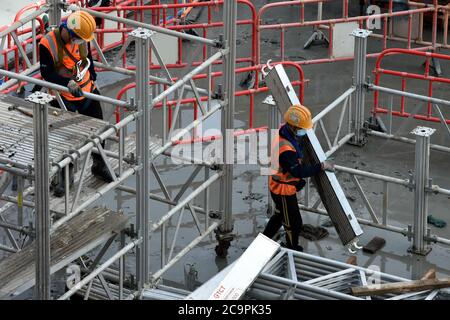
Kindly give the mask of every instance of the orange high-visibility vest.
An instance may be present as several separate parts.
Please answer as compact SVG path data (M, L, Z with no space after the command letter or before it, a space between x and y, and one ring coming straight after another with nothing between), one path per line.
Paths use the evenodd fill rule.
M49 32L41 39L40 43L46 47L51 54L56 68L59 75L63 77L73 79L75 67L78 61L86 59L87 53L87 48L86 44L80 45L75 44L63 44L59 34L59 29L54 30ZM95 87L94 83L91 79L90 73L88 70L79 85L83 92L92 92ZM70 92L61 91L60 94L64 99L74 101L83 99L86 97L74 97ZM62 47L65 46L65 49Z
M272 193L279 195L292 195L296 194L296 186L301 179L293 176L288 172L283 172L283 170L279 164L279 158L282 153L287 151L291 151L296 152L295 147L286 139L277 135L274 140L272 146L272 152L271 167L272 171L269 177L269 188Z

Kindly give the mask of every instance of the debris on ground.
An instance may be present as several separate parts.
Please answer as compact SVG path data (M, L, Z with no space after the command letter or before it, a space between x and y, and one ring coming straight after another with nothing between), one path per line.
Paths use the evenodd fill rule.
M434 279L436 278L436 270L432 268L430 269L425 273L421 279L421 280Z
M450 287L450 278L446 278L444 279L431 279L389 283L369 285L365 286L353 287L351 289L352 294L356 296L367 296L382 295L391 293L395 293L399 294L411 292L416 292L446 288Z
M247 201L253 201L251 200L257 201L261 201L265 196L264 194L258 193L254 193L250 192L250 193L242 198L242 200Z
M328 220L322 223L321 226L325 228L328 228L333 227L333 223L329 218Z
M329 232L324 228L320 227L316 227L309 224L303 224L300 230L300 236L301 236L311 241L315 241L320 240L328 236Z
M363 252L373 254L377 251L384 247L386 240L380 237L374 237L370 242L363 247Z
M446 227L447 223L443 220L438 218L433 217L432 215L428 215L427 218L427 223L431 224L436 227L438 228L442 228Z
M347 259L346 263L348 264L355 265L356 267L357 263L357 257L355 256L351 256Z

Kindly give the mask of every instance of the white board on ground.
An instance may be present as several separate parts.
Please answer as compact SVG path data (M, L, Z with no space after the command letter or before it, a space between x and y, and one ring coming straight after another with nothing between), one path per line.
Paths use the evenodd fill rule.
M333 26L333 37L332 46L333 44L332 56L333 58L348 57L352 57L354 54L354 38L355 37L351 36L352 31L359 28L359 24L356 22L348 22L344 23L338 23Z
M211 294L207 300L236 300L240 299L247 289L254 281L264 267L272 257L276 253L280 246L279 244L260 233L238 260L236 262L229 272Z

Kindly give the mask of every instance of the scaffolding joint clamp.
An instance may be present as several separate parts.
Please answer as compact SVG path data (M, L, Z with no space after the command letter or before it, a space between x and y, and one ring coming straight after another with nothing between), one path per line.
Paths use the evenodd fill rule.
M74 164L75 164L77 158L81 158L81 153L77 150L73 149L69 149L71 150L68 150L68 153L66 157L67 157L71 158ZM74 154L76 155L73 155Z
M414 233L412 229L412 226L410 225L409 224L406 231L405 229L404 235L407 237L408 241L411 241L414 235Z
M225 47L225 42L222 34L220 34L218 39L215 39L214 42L214 46L215 48L224 49Z
M105 129L108 130L112 128L113 130L114 128L115 133L118 134L120 130L121 129L118 129L115 125L111 124L109 124L105 126Z
M135 228L134 224L130 224L130 226L124 229L124 234L131 238L132 239L136 239L137 237L138 236L136 230L135 232Z
M90 135L89 139L87 139L88 142L92 142L93 143L95 147L100 143L102 142L102 140L100 136L96 134L91 134L93 135ZM97 139L100 141L95 141L95 139Z
M224 94L222 88L222 84L218 84L217 87L218 88L216 92L214 92L211 96L212 99L219 100L224 100Z
M222 212L218 210L210 210L208 214L208 215L211 219L215 219L219 220L222 219Z
M233 229L227 231L223 231L221 228L221 225L214 230L214 232L216 235L216 240L221 241L227 242L231 242L235 237L236 236L232 233Z

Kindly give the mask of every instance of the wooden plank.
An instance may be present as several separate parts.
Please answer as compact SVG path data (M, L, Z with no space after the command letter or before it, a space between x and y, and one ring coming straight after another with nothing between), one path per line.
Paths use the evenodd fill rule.
M389 293L402 293L422 291L429 290L445 288L450 287L450 278L445 278L443 279L435 279L417 280L405 282L397 282L364 286L356 287L352 287L351 291L354 296L366 296L381 295Z

